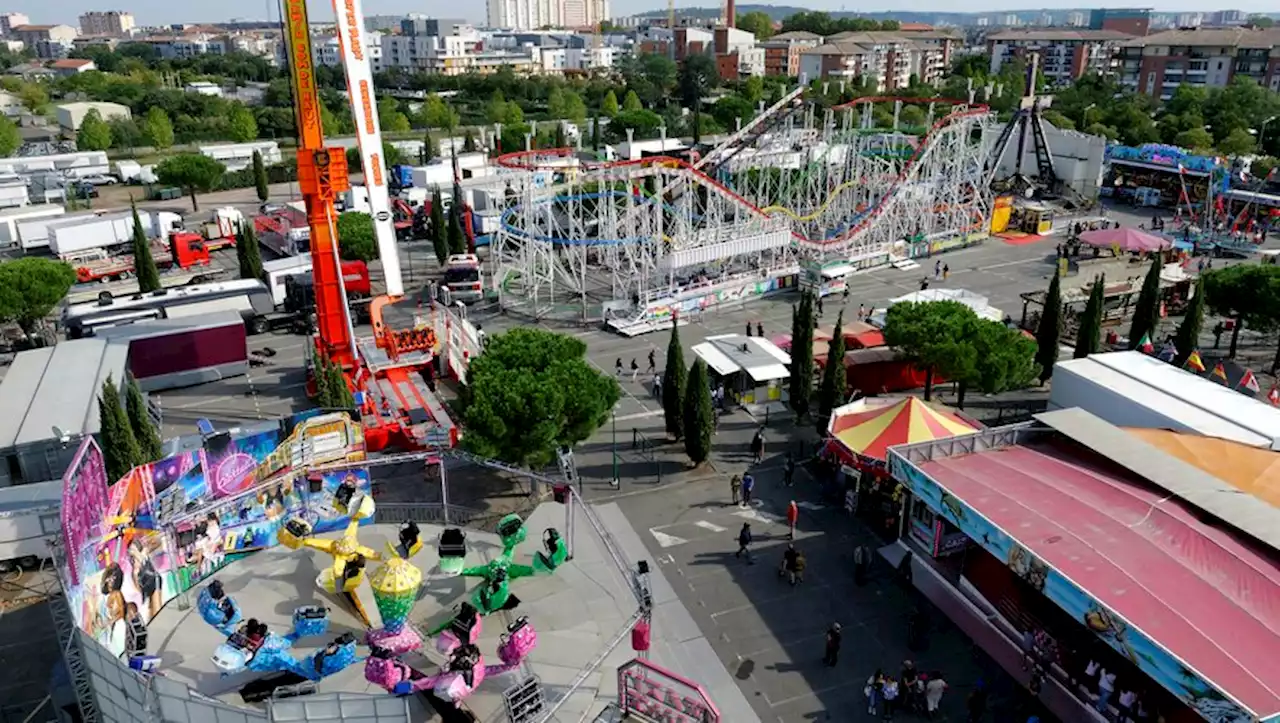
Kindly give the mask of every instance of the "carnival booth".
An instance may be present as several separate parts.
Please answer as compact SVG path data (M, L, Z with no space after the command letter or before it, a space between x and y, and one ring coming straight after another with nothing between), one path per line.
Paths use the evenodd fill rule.
M790 355L765 338L731 334L707 337L704 342L693 346L692 350L708 367L714 380L722 382L730 395L748 408L787 401L785 383L789 376Z
M835 479L844 489L846 510L869 518L875 528L887 537L896 535L900 524L903 496L900 486L891 476L887 467L888 451L892 446L928 441L936 441L977 432L982 425L954 411L933 406L915 397L895 398L863 398L833 411L828 430L829 437L824 447L824 456L840 469Z

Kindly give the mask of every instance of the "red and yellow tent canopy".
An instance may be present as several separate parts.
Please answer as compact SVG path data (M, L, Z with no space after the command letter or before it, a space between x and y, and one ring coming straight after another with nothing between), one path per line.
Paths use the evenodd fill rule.
M892 446L943 439L977 432L977 426L953 413L936 408L912 396L895 400L863 399L835 410L828 430L833 439L845 454L883 461L887 459L887 450Z

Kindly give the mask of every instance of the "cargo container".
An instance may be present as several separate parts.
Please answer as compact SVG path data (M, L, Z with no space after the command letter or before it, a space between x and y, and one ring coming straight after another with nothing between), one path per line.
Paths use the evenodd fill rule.
M48 243L51 252L60 257L68 257L75 254L96 249L115 249L123 247L131 242L133 231L132 213L112 213L93 217L69 219L50 224Z
M287 277L310 274L313 266L309 252L292 257L264 262L263 266L267 285L278 309L286 304ZM344 287L350 299L369 298L372 294L371 282L367 266L363 261L353 260L342 260L341 265Z
M28 253L49 247L50 227L55 224L65 223L72 220L83 220L95 218L95 213L82 213L47 216L19 220L15 224L15 230L20 248ZM55 204L43 204L42 206Z
M27 185L23 178L16 176L1 176L0 181L0 208L24 207L30 205L30 198Z
M305 210L301 210L288 203L286 206L255 218L254 222L260 245L279 257L290 257L309 252L310 230L307 220Z
M30 570L38 569L42 560L50 557L50 545L61 530L60 515L62 480L51 481L0 488L0 573L8 573L19 568Z
M239 313L224 311L193 318L160 319L105 329L98 332L98 337L110 342L128 344L128 369L143 391L149 392L185 387L247 374L249 366L246 327Z
M19 238L17 226L21 221L40 219L46 219L50 221L65 216L66 211L63 206L56 204L41 204L37 205L0 210L0 247L12 246L19 243Z

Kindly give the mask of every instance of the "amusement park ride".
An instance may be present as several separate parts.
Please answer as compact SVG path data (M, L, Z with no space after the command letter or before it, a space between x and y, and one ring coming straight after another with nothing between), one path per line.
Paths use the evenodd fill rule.
M290 519L278 532L279 541L291 549L309 548L331 554L334 563L316 578L317 588L346 602L369 629L361 642L348 632L313 654L296 657L288 651L301 639L324 635L329 627L330 611L321 605L296 608L290 633L277 635L256 619L245 620L240 606L215 578L200 592L196 606L202 619L226 638L215 650L212 660L224 676L248 671L269 674L244 686L240 691L247 703L271 697L279 689L318 681L363 660L365 678L395 695L424 694L436 709L452 707L472 693L487 678L516 669L537 645L537 632L527 618L521 617L508 625L497 646L499 663L486 665L478 644L484 616L516 608L520 602L509 590L511 580L538 574L551 574L567 560L567 548L554 527L544 531L543 546L529 566L512 563L516 547L528 537L524 522L518 515L507 515L498 525L504 552L488 565L465 568L466 534L456 527L443 530L438 543L440 576L478 576L484 581L444 624L422 634L409 619L422 590L423 573L409 561L424 547L415 523L401 527L398 546L388 545L384 555L362 545L358 538L359 525L375 513L374 499L345 484L334 493L333 508L350 516L350 523L338 540L310 537L311 523L300 517ZM444 659L436 673L423 673L401 657L421 650L430 638L435 638L434 650ZM358 596L367 578L383 626L375 628ZM364 569L368 559L382 563L366 578ZM358 641L368 646L370 654L362 659L357 652Z

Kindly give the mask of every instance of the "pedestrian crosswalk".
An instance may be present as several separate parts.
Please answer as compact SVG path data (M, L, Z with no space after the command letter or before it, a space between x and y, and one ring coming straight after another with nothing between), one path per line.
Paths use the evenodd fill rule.
M736 534L736 530L744 522L763 528L768 525L786 525L785 514L772 511L764 500L754 499L749 506L738 506L719 508L703 508L704 518L650 528L649 532L659 547L666 549L680 546L696 541L721 538L727 534ZM810 513L825 509L824 505L805 501L797 501L797 507Z

